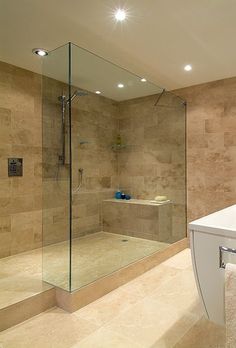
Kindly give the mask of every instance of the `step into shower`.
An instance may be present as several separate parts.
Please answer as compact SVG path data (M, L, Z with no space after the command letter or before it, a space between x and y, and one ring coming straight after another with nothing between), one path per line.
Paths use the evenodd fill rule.
M63 289L43 281L40 271L42 265L41 261L42 249L37 249L24 253L1 259L2 273L2 277L0 281L1 288L6 287L6 293L2 293L0 298L1 302L0 313L0 332L22 322L42 312L55 306L60 307L69 312L73 312L103 296L109 292L126 283L179 252L187 247L187 239L184 239L164 248L153 249L153 253L114 271L106 275L107 270L104 270L104 275L72 292ZM115 234L114 237L115 245L119 244L120 247L127 246L134 242L135 247L142 245L143 241L136 238ZM111 235L113 234L101 232L103 237L107 234ZM8 270L9 274L4 273L3 279L3 270ZM21 273L19 274L19 267L21 267ZM129 241L124 244L124 239ZM14 289L11 293L10 289ZM147 247L150 248L150 243Z

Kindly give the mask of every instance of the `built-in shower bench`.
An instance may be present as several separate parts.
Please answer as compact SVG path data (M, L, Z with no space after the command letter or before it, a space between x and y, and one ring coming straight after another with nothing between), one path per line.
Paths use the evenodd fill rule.
M114 199L107 199L103 201L106 202L120 203L129 204L136 204L141 205L156 206L160 206L168 204L171 204L171 202L172 201L168 200L161 202L157 202L159 201L154 202L151 200L133 199L128 200L124 199L118 199L112 198Z
M172 242L172 202L168 201L161 203L154 203L149 200L133 199L129 200L113 199L107 199L103 201L102 208L103 231L152 240L168 243Z

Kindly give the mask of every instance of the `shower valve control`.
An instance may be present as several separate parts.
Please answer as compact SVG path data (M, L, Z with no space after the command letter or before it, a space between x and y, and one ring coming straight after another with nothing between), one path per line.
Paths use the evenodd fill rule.
M23 158L8 158L8 175L9 177L16 176L23 176Z

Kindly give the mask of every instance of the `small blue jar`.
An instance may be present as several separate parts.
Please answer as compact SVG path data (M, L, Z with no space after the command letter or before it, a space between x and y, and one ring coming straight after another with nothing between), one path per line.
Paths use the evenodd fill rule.
M115 194L115 198L117 199L121 199L122 197L122 193L119 191L118 190Z

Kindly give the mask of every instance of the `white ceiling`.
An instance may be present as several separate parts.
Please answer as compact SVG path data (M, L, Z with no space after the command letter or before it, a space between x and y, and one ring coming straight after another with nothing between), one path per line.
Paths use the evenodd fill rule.
M162 92L162 89L154 84L147 81L141 82L142 78L103 59L73 44L71 46L71 51L68 43L52 51L50 51L48 55L42 59L42 74L57 80L65 82L68 87L69 77L72 85L75 88L83 89L90 92L100 91L102 96L118 101L120 101L157 94ZM69 49L72 63L70 69L71 73L69 76L68 62L69 64ZM118 84L122 84L124 88L118 88ZM68 95L69 90L62 92L66 95Z
M232 76L236 76L236 0L127 0L123 2L118 0L0 0L0 60L40 73L41 69L40 59L30 53L33 47L42 47L51 50L70 41L91 51L157 84L169 89L183 87ZM119 5L128 9L129 17L125 23L115 23L112 16L112 11ZM193 68L192 72L188 73L183 70L183 66L188 63L192 64Z

